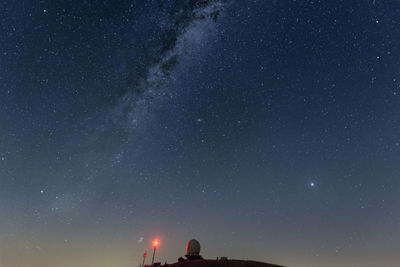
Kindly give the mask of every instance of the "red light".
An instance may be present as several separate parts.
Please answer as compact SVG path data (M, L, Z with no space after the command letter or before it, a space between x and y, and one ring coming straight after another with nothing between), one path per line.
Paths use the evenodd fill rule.
M159 245L159 241L158 240L154 240L153 243L153 247L158 247Z

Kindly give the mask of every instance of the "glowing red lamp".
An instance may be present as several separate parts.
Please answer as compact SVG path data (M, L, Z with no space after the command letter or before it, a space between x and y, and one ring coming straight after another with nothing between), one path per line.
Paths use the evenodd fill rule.
M159 245L159 240L154 240L153 243L153 247L158 247Z
M153 266L155 254L157 248L160 244L160 241L158 239L154 239L156 240L152 240L154 241L152 242L154 250L153 251L152 264Z

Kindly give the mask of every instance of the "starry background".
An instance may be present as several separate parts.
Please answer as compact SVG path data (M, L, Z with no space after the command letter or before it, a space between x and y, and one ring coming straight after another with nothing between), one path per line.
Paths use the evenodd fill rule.
M400 44L400 1L391 0L301 1L167 0L126 1L1 0L0 6L0 266L139 266L145 249L151 249L151 240L157 236L162 241L155 260L173 262L183 254L187 240L197 238L202 245L202 255L207 258L222 256L263 261L292 266L395 267L400 260Z

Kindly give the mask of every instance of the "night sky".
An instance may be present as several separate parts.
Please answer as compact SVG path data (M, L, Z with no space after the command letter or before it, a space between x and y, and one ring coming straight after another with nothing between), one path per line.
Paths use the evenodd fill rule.
M296 267L396 267L400 261L400 2L392 0L139 0L0 0L0 266L42 267L139 266L146 247L151 257L151 240L157 237L161 242L155 261L172 263L185 253L186 242L193 237L200 241L204 258L226 257L262 261Z

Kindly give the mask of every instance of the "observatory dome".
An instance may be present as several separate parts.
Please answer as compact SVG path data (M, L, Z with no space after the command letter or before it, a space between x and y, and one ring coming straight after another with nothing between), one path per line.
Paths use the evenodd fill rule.
M193 239L189 241L186 246L186 252L188 256L198 256L200 252L200 244L197 240Z

